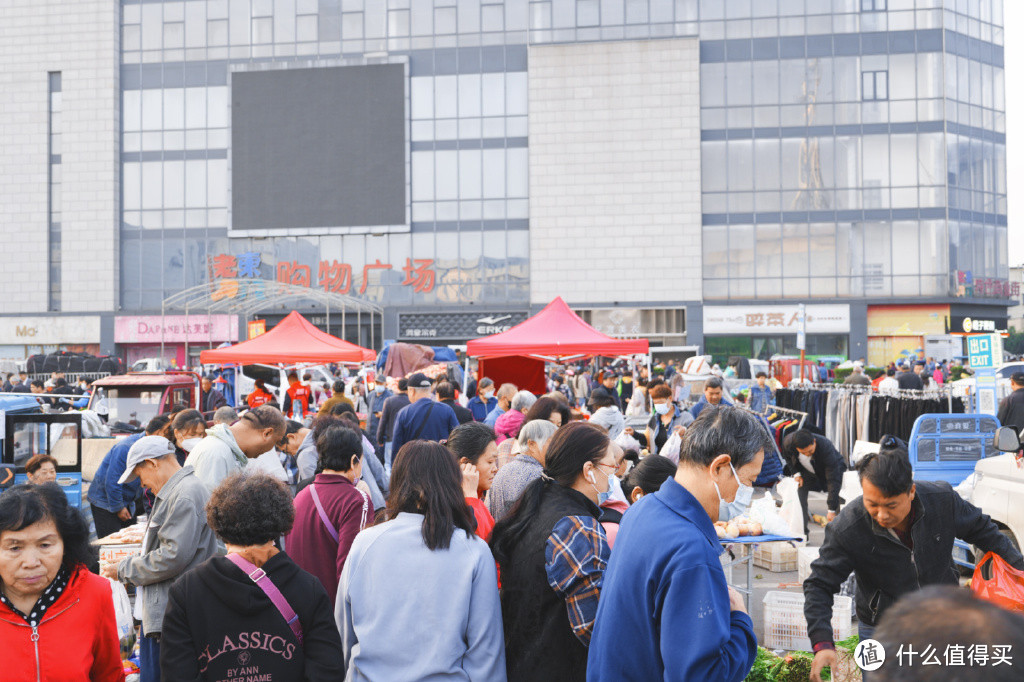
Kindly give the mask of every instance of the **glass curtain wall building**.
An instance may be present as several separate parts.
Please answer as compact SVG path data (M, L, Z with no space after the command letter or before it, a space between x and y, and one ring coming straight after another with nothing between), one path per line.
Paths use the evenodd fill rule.
M957 292L956 270L972 272L976 278L1008 279L1002 4L1000 0L761 0L701 3L701 59L704 297L713 300L948 298Z
M158 311L165 296L217 278L219 256L248 256L249 275L275 280L281 263L309 267L310 286L332 286L330 265L349 265L351 292L387 306L456 307L472 303L526 308L529 303L528 69L530 45L689 37L700 39L703 299L721 304L824 299L950 301L957 289L956 270L979 277L1007 279L1007 241L1002 0L281 0L122 0L121 35L122 143L121 306L124 311ZM378 63L403 64L406 75L408 221L397 230L295 230L241 235L231 224L231 73L274 68L312 68ZM429 260L431 286L413 284L409 266ZM701 344L699 325L688 342Z

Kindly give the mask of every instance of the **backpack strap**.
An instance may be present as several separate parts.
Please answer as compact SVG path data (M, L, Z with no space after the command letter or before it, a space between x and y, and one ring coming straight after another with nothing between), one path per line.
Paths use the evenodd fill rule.
M310 484L309 489L310 489L312 498L321 520L326 529L335 542L339 542L339 535L338 531L331 522L320 500L314 484Z
M230 553L225 556L247 575L267 596L285 620L301 645L303 639L302 628L297 615L276 585L272 582L263 569L256 566L236 553Z

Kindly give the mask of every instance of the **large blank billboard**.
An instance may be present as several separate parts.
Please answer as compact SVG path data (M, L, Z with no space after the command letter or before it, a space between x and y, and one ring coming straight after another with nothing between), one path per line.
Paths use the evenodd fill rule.
M385 64L354 66L234 72L231 81L231 201L233 230L390 226L406 224L405 66Z

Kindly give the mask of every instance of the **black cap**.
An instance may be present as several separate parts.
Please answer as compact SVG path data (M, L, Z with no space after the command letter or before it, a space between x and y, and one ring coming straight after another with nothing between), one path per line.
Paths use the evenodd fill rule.
M431 387L433 383L426 375L418 371L407 378L407 384L408 388L419 389L426 389Z

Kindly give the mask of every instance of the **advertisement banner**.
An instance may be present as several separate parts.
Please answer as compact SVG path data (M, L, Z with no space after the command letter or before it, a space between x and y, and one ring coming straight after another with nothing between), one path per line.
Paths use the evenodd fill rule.
M97 344L101 342L100 316L68 316L34 317L0 317L0 345L16 345L25 346L79 344Z
M152 344L182 342L197 343L235 341L239 340L238 318L234 315L155 315L151 316L120 316L115 319L115 342L121 344Z
M753 306L705 306L703 310L704 335L735 334L789 334L796 335L800 330L800 306L796 304L788 305ZM807 334L835 334L850 333L850 314L848 304L805 305L805 330Z

